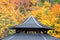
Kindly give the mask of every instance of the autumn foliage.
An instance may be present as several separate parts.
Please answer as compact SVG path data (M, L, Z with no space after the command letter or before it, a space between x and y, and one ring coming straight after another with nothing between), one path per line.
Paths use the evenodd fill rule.
M53 32L52 30L49 30L48 32L49 34L55 37L60 38L60 3L59 5L56 1L56 3L52 5L51 4L49 1L45 1L33 0L25 1L27 0L0 0L0 36L2 39L5 35L6 36L7 33L6 30L7 29L12 26L15 25L16 25L22 22L28 17L31 15L32 15L38 19L38 21L45 25L49 26L50 27L54 28ZM11 32L8 33L10 33L11 35ZM4 33L5 33L5 34L4 35ZM13 31L12 34L13 32L14 33Z

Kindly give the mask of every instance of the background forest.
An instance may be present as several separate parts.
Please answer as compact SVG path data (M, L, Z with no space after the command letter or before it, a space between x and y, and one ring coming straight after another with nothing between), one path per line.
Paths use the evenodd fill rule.
M38 21L45 25L48 25L46 26L54 28L53 32L52 30L47 31L49 32L47 33L55 37L60 38L60 0L0 0L0 38L2 38L8 35L14 34L15 32L14 31L16 30L13 31L9 29L8 28L12 26L16 25L23 22L23 21L31 15L35 16L34 17L38 19Z

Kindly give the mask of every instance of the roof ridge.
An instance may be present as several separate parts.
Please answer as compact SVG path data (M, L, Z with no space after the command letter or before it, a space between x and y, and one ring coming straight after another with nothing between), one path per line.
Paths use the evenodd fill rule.
M36 21L37 20L33 18L35 17L32 17L35 23L40 27L43 27Z

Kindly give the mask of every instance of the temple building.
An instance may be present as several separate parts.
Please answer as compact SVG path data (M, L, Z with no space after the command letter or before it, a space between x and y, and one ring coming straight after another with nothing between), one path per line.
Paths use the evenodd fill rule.
M9 28L12 29L16 30L16 34L12 35L13 36L8 36L1 40L60 40L60 39L58 39L48 34L47 33L48 30L53 30L53 28L48 27L44 25L37 21L39 20L36 19L32 16L31 16L28 18L21 24L16 25L12 27ZM40 33L43 32L43 34ZM31 35L31 33L32 33L32 34ZM35 33L37 34L34 34Z
M11 29L15 29L16 31L16 33L25 32L25 33L29 31L36 31L34 32L39 33L44 32L42 33L47 34L48 29L49 30L53 30L53 28L50 28L45 25L40 23L37 19L32 16L31 16L28 18L21 24L16 25L10 28Z

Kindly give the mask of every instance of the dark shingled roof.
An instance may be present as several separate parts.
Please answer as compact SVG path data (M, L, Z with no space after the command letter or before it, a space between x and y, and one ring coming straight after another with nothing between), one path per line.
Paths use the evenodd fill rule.
M59 39L47 34L26 34L21 33L17 34L14 34L14 35L3 38L2 40L60 40L60 39Z
M20 28L41 28L48 29L49 30L54 28L50 28L45 25L44 25L37 21L39 20L36 19L32 16L30 16L26 21L21 24L19 24L13 27L11 27L11 29Z

